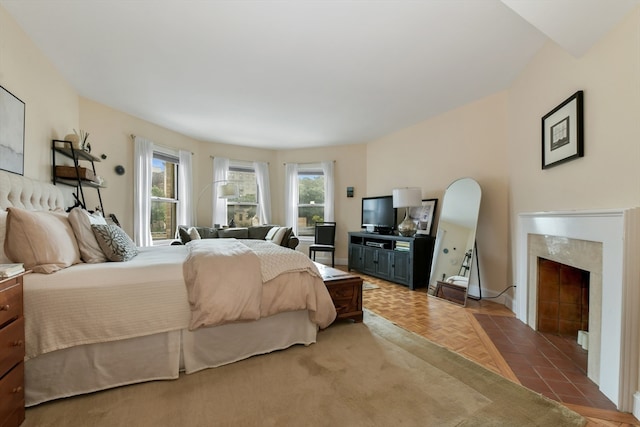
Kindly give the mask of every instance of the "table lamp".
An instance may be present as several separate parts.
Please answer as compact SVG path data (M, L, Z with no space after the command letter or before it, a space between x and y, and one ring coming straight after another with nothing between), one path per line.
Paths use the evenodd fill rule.
M405 218L398 226L398 231L401 236L409 237L414 235L417 228L415 223L410 219L409 210L412 207L420 206L422 203L421 197L422 193L420 188L412 187L408 187L402 188L393 189L393 208L405 208Z

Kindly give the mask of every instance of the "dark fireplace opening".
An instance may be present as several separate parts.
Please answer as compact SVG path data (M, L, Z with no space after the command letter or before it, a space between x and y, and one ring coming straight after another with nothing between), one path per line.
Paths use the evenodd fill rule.
M584 270L539 257L538 262L537 311L537 330L549 341L575 363L586 375L588 359L587 353L589 322L589 272Z

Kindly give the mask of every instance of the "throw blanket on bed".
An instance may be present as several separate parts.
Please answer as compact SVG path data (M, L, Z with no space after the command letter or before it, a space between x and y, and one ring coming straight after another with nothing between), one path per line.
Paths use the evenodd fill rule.
M261 317L284 311L303 309L310 310L311 320L323 328L329 325L335 319L335 309L318 271L314 264L303 253L279 246L269 242L257 240L216 239L204 239L188 242L189 253L183 267L183 272L192 314L189 328L193 330L203 326L211 326L241 320L255 320ZM302 280L299 274L311 275L313 280Z

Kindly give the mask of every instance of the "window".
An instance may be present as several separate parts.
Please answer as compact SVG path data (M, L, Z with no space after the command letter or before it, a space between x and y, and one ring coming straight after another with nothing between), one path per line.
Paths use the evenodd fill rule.
M238 186L238 197L227 199L227 224L233 223L238 227L247 227L261 224L261 219L257 213L259 209L258 187L257 183L255 170L252 164L246 164L242 162L237 162L231 161L229 167L227 179Z
M178 181L177 183L179 161L178 157L156 151L153 154L152 167L151 206L150 222L152 241L170 239L174 238L177 226L176 221L176 216L178 200Z
M325 217L325 180L324 173L320 165L301 165L298 170L298 221L297 228L299 236L314 236L315 222L323 222Z

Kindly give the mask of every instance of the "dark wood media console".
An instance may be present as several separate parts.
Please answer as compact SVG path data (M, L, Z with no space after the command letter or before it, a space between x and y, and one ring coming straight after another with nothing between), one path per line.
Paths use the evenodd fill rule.
M433 254L434 240L433 236L415 237L407 237L361 232L349 232L349 241L348 269L408 286L411 290L427 286L429 279Z

